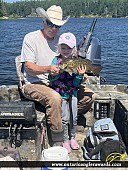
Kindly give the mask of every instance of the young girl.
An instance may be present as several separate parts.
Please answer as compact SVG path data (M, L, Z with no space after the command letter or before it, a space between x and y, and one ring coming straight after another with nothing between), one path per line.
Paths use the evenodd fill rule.
M77 91L82 81L86 68L86 67L82 65L77 68L77 74L74 74L74 72L71 76L69 73L62 70L60 70L60 74L56 75L57 76L50 75L51 87L59 93L62 97L62 120L64 128L63 145L68 151L69 154L71 152L71 148L74 149L79 149L79 146L76 140L75 141L75 136L77 124ZM58 43L58 48L59 56L57 56L53 59L52 64L57 65L62 61L63 61L63 59L72 57L74 52L76 52L76 39L74 35L72 33L68 32L69 33L63 33L60 37Z

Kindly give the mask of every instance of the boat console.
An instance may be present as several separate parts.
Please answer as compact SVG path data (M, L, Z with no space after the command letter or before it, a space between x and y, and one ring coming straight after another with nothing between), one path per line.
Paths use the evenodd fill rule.
M110 109L111 105L111 100L95 100L94 103L94 118L100 120L98 119L106 118L110 118L111 108Z
M35 125L37 118L35 110L35 107L34 102L28 101L19 101L17 102L0 102L0 126L9 126L15 124L19 125L22 124L24 126L28 126Z
M37 127L38 129L39 124L37 121L37 117L35 109L35 105L34 102L28 101L9 102L5 102L1 101L0 104L0 139L9 139L11 145L13 144L17 147L21 145L21 144L24 139L29 140L29 139L34 140L36 137Z

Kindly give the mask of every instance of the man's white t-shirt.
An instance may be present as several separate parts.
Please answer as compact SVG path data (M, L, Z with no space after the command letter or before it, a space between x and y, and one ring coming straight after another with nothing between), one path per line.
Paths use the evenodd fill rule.
M57 45L59 36L54 37L54 39L50 41L49 39L49 41L45 39L41 31L42 30L38 30L27 34L26 35L24 38L21 54L21 62L31 61L31 62L41 66L47 66L51 65L51 63L53 59L56 55ZM41 81L46 84L50 83L49 82L48 77L48 73L37 75L32 74L32 73L27 70L25 70L25 82L28 83L32 83Z

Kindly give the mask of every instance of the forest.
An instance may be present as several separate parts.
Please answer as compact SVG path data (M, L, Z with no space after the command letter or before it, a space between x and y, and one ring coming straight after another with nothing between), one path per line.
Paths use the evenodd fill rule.
M92 16L99 17L128 17L128 0L23 0L11 3L9 3L4 0L0 0L0 17L4 17L2 16L15 18L18 17L28 17L37 16L36 12L35 11L37 7L42 7L46 10L49 7L54 4L56 5L60 5L62 7L64 14L63 13L64 16L79 17L87 17L85 16L92 17Z

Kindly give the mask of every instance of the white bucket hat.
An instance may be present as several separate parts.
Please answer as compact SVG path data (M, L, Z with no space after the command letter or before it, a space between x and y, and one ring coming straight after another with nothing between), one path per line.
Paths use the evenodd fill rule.
M36 9L36 11L38 14L40 16L49 20L54 24L60 26L61 26L67 22L69 18L69 16L66 20L62 20L63 12L62 13L62 8L59 6L54 5L50 7L49 7L46 12L43 8L39 7Z

